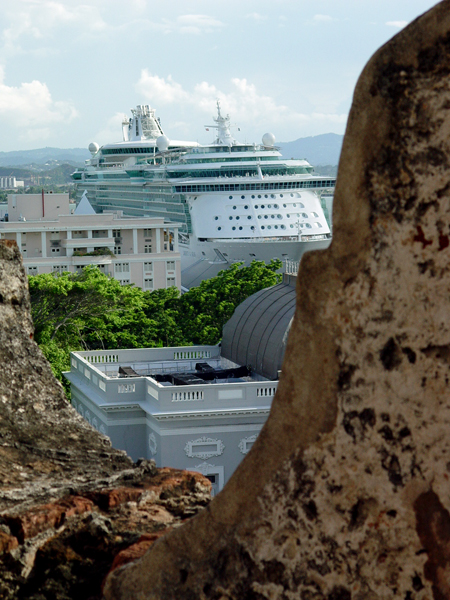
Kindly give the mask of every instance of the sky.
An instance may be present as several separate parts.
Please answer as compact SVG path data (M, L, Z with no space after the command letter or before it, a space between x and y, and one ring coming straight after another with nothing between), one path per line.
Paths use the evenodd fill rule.
M264 133L272 132L279 143L324 133L344 133L356 81L365 64L374 52L409 23L436 3L431 0L36 0L0 0L0 151L24 150L44 147L85 148L91 142L104 143L122 141L121 122L137 104L148 104L154 109L168 138L211 143L214 130L206 131L216 113L216 101L220 101L223 114L230 114L233 135L242 142L259 142Z

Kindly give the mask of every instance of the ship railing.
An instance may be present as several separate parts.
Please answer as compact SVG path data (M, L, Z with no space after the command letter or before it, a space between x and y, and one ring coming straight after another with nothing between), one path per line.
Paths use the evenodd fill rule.
M101 169L123 169L124 166L123 163L113 164L109 163L105 164L104 163L97 166Z

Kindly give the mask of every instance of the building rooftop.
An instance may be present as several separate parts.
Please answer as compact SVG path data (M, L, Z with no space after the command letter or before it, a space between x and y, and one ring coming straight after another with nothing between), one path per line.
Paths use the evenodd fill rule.
M294 315L296 302L296 275L298 268L298 263L289 266L288 271L284 274L282 283L260 291L247 298L237 308L223 329L222 353L223 357L239 364L245 364L266 378L273 380L277 379L282 366L288 336Z

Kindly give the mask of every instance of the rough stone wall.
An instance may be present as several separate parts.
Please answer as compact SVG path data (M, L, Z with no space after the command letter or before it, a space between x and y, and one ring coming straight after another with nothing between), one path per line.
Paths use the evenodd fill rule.
M47 497L50 489L55 493L60 488L65 491L70 480L71 485L80 484L113 474L118 470L131 467L132 462L126 454L112 449L108 439L98 434L72 409L64 395L62 387L53 376L49 365L33 340L33 326L31 321L27 277L22 266L20 253L15 243L4 241L0 244L0 421L0 477L2 484L0 488L0 510L30 496L36 500Z
M104 596L109 600L139 599L334 600L425 600L450 598L450 373L450 2L446 0L407 27L373 56L358 81L344 142L334 202L334 241L328 250L304 256L300 265L297 310L286 353L282 377L269 419L253 448L222 493L198 517L160 539L141 560L114 571L107 580Z
M15 243L2 241L0 245L0 584L0 599L5 600L99 600L102 583L109 570L138 557L169 528L175 528L206 505L210 497L210 483L199 474L155 468L153 461L144 461L134 464L124 452L112 449L109 440L90 427L69 404L58 381L53 377L50 367L34 342L27 282L19 251Z

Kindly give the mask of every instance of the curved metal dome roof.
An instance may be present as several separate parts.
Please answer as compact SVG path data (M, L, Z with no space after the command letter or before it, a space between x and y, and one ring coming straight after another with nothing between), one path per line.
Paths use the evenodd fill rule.
M270 379L276 379L282 364L288 336L295 310L296 296L295 287L291 284L284 282L260 291L248 298L237 307L233 315L223 328L223 334L221 355L238 364L249 366L259 374Z

